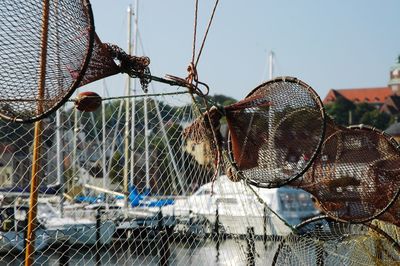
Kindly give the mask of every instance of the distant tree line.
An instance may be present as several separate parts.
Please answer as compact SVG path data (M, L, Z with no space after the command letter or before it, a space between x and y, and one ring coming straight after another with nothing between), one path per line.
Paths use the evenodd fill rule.
M335 102L325 105L325 109L328 115L332 117L336 123L345 126L353 125L358 124L364 124L368 125L373 126L379 129L384 130L392 124L395 120L395 118L384 112L381 112L375 105L363 102L357 104L350 101L344 98L339 97Z

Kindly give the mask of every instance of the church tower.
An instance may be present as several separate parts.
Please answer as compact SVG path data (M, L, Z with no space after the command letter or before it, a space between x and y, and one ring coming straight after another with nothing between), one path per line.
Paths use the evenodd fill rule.
M391 67L390 74L390 79L388 85L392 90L394 94L399 95L400 97L400 57L399 55L397 63L393 66Z

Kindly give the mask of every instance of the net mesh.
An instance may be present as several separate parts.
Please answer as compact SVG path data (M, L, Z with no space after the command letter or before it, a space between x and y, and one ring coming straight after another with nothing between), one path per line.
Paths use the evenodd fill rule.
M0 67L0 89L1 93L0 100L0 116L5 119L23 122L29 122L40 119L60 106L79 84L90 57L91 46L93 42L94 27L90 9L85 0L60 0L50 1L49 10L47 50L45 89L43 98L39 99L38 85L40 76L39 69L41 50L42 20L43 6L36 1L32 0L18 2L5 0L0 2ZM38 112L39 103L43 110Z
M135 115L129 128L130 154L125 154L125 100L104 100L102 108L92 113L76 112L71 103L60 110L61 126L57 126L57 115L53 114L43 122L42 148L41 157L42 164L39 182L38 219L39 225L35 233L35 244L34 263L41 265L67 264L72 265L133 265L137 264L156 265L250 265L283 265L287 262L295 265L298 261L314 264L322 259L328 265L343 262L351 264L397 263L399 259L396 246L381 234L376 234L364 225L334 225L331 230L315 231L308 225L307 234L294 234L292 228L303 220L318 213L308 192L288 187L272 188L261 188L250 185L243 180L234 183L226 176L219 176L215 182L210 182L215 170L209 167L214 158L205 144L182 140L183 128L196 118L190 95L178 95L159 96L138 96L132 99L130 106L135 106ZM33 125L8 122L0 119L0 178L1 198L0 213L0 265L22 265L24 259L31 163L33 136ZM374 220L374 224L398 242L400 234L397 226ZM145 102L147 106L149 133L145 134ZM126 175L132 187L127 195L124 181ZM146 134L148 138L148 159L146 159ZM392 209L392 214L397 214L399 209ZM124 173L125 164L130 171Z
M294 78L288 77L284 78L278 78L261 85L255 89L241 102L225 108L230 134L230 145L232 158L238 171L243 178L258 186L269 187L278 187L300 176L310 165L316 156L322 142L325 130L325 117L321 101L312 89L306 84ZM243 102L251 102L243 105Z
M21 2L1 1L0 6L0 82L1 86L0 121L0 264L21 265L24 261L27 233L28 198L32 168L33 125L13 122L31 122L49 116L42 124L39 173L37 227L35 231L33 262L38 264L171 265L333 264L394 264L399 262L399 204L396 200L398 193L398 147L382 133L372 129L329 127L325 138L325 116L320 99L308 85L294 78L279 78L260 85L243 100L222 109L210 109L197 124L210 142L182 140L183 126L194 120L190 96L140 96L130 100L103 101L102 109L92 113L81 113L68 104L55 114L51 114L66 101L77 87L122 72L139 78L144 89L151 80L148 57L130 56L114 45L102 43L95 32L89 1L49 1L48 40L43 44L43 6L32 0ZM230 153L236 175L242 178L233 184L227 176L221 176L211 182L215 170L208 167L216 161L223 138L219 131L220 118L226 114L230 135ZM291 184L305 189L317 197L324 212L337 219L358 222L377 217L381 220L368 225L332 222L316 219L303 223L294 230L293 226L318 213L306 191L281 186L294 180ZM47 51L44 95L39 89L43 48ZM296 181L316 159L312 167L302 178ZM126 113L132 113L132 120L125 122ZM124 110L123 106L131 106L136 109Z
M34 263L41 265L67 264L72 265L92 265L99 262L103 265L133 265L137 264L158 265L167 262L171 265L211 265L221 263L232 265L245 265L250 261L263 264L271 262L271 255L282 237L290 233L290 227L256 198L252 190L243 182L232 183L225 175L215 180L213 196L211 192L211 178L215 171L208 166L212 156L203 153L205 146L183 141L181 134L184 126L194 119L191 97L187 95L171 95L167 96L137 96L129 106L135 106L134 134L129 137L134 143L126 157L124 144L125 133L125 100L104 100L102 108L92 113L77 112L70 103L60 110L60 126L57 126L56 112L44 121L40 157L42 165L39 175L38 225L35 235ZM22 265L24 259L31 166L32 162L33 125L0 121L0 200L0 265ZM129 158L128 184L135 184L129 191L129 200L124 201L124 170L126 158ZM144 98L147 102L148 128L148 168L146 168L146 137L144 123ZM300 196L305 202L307 216L315 212L309 194ZM260 193L267 193L263 198L269 203L279 200L274 193L255 188ZM103 129L102 110L104 110L105 122Z
M292 183L313 194L319 202L320 208L327 214L336 219L354 222L360 222L373 219L385 211L389 205L393 203L398 196L400 187L399 170L400 155L397 142L378 130L363 126L349 128L339 127L330 122L327 131L327 135L320 153L307 173ZM377 218L398 224L396 211L389 211L386 215ZM392 210L398 209L395 205Z
M126 54L122 49L115 45L102 43L99 37L95 33L93 54L80 86L82 86L95 81L101 79L120 73L127 73L132 77L136 77L140 78L142 86L146 87L150 81L149 76L150 72L148 66L151 60L147 57L139 57ZM116 61L120 63L117 65Z
M274 256L274 265L396 265L400 259L400 248L399 243L384 231L372 225L342 223L324 219L312 219L303 223L297 227L298 233L288 235L280 244Z

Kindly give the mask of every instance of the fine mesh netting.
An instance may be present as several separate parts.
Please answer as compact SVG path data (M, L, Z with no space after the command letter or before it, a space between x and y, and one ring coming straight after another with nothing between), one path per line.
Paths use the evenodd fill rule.
M5 0L0 2L0 89L1 93L0 100L0 116L5 119L26 122L34 121L46 116L61 105L79 84L89 61L93 42L94 26L90 6L86 0L59 0L49 1L49 6L47 38L47 44L41 40L43 24L42 19L45 1L30 0L26 1L11 1ZM45 64L45 86L43 95L39 94L40 68L40 61L43 54L42 46L47 53Z
M371 220L386 210L388 206L394 202L399 194L400 184L399 172L400 154L397 143L387 135L375 129L363 126L348 128L337 126L330 120L328 127L327 134L320 153L309 170L300 178L292 182L291 185L297 186L313 194L318 201L321 209L327 214L333 218L346 221L357 222ZM378 218L398 224L398 220L394 218L399 209L393 211L394 217L389 214Z
M187 87L192 92L204 96L191 81L196 72L193 68L187 80L171 76L167 79L150 76L149 58L129 55L115 45L103 43L95 33L89 0L22 1L4 1L0 2L0 91L0 171L0 265L38 264L43 265L290 265L397 265L400 259L399 149L398 144L384 133L365 126L346 128L327 122L321 100L311 87L295 78L281 77L261 84L244 99L228 106L208 108L197 120L189 94L147 94L147 85L152 80ZM124 73L139 79L146 94L119 100L103 100L95 93L85 92L75 99L76 108L69 104L63 106L76 88L118 73ZM101 103L103 107L92 113L83 113L77 110L95 110ZM221 131L225 116L229 134ZM321 211L329 216L311 219ZM37 126L15 122L37 122ZM220 173L222 161L227 175ZM35 213L33 222L26 216ZM194 82L209 87L195 78ZM35 228L32 236L29 228Z
M212 107L185 130L185 135L197 143L208 141L214 157L224 150L222 137L219 132L221 118L225 116L229 130L229 158L224 160L226 172L232 181L243 180L258 187L278 187L288 183L292 186L304 189L314 195L320 210L336 220L356 223L371 220L383 214L379 219L398 224L398 205L396 201L400 191L399 166L399 146L395 140L386 134L374 128L361 125L348 128L336 125L330 118L326 122L323 108L312 90L300 81L290 78L277 78L256 88L245 99L225 107ZM384 212L394 203L387 213ZM290 98L289 94L297 97Z
M221 118L225 116L229 130L229 155L232 166L229 170L234 179L241 178L259 187L279 187L300 176L311 164L318 152L324 138L325 128L325 114L320 99L310 87L296 78L286 77L281 77L260 85L255 89L244 99L231 105L220 108L213 107L206 112L189 127L185 131L185 136L197 142L207 141L213 143L214 154L216 154L215 150L223 146L221 138L218 132Z
M301 175L310 165L317 154L323 139L325 128L325 117L321 101L310 86L294 78L288 77L284 78L277 78L259 86L250 93L243 101L252 101L253 105L241 107L236 104L225 108L230 134L230 145L232 158L239 174L245 179L258 186L267 187L275 187L280 186Z
M396 265L400 259L400 248L399 243L383 230L373 225L365 224L354 224L331 221L321 217L322 218L312 219L303 223L296 227L297 233L288 235L280 244L274 256L273 265Z
M32 255L34 263L41 265L91 265L95 264L110 265L250 265L346 264L355 265L396 265L399 260L398 244L400 233L397 226L374 219L373 224L384 231L386 235L368 225L332 222L316 226L316 222L293 229L296 225L318 213L308 193L302 190L284 186L277 188L261 188L250 185L244 180L233 182L226 175L221 175L212 183L214 155L203 151L210 150L205 144L182 139L183 128L195 119L190 95L152 96L133 97L130 106L135 106L134 129L129 124L129 153L125 154L125 100L104 100L102 108L92 113L77 112L70 104L60 110L60 127L57 126L57 115L53 114L43 122L41 161L43 165L39 174L38 227L35 233L35 251ZM33 125L8 122L1 120L0 125L0 184L1 190L0 265L19 265L24 262L28 204L31 164L31 150L33 139ZM398 200L378 219L388 215L398 217ZM344 129L328 123L326 139ZM147 117L148 130L145 134L145 113ZM386 142L377 142L383 147L391 147ZM129 198L125 200L125 191L129 191ZM241 102L236 107L249 105Z
M267 189L253 188L268 205L263 204L245 182L232 183L226 176L221 176L212 184L212 156L202 154L205 146L184 141L181 136L184 126L195 119L189 94L165 96L138 96L131 100L130 106L135 106L134 129L129 124L129 155L125 154L125 100L103 100L103 107L92 113L79 112L70 104L60 109L60 126L57 126L57 113L51 114L43 123L43 129L40 158L42 166L38 176L38 226L35 232L33 262L39 265L93 265L97 263L104 265L214 265L222 263L229 265L244 265L253 261L258 264L270 264L274 253L281 239L291 232L291 227L307 217L316 213L309 195L298 190L285 188ZM27 227L27 216L32 159L33 125L0 121L0 265L23 265L26 248L25 237ZM290 215L292 205L290 201L286 202L287 213L280 213L281 217L272 212L270 208L277 209L278 203L294 193L303 206L302 215L294 219ZM145 134L145 112L148 117L148 130ZM125 191L129 191L129 198L125 200ZM124 185L127 176L129 188ZM129 170L124 174L126 164ZM146 149L146 134L148 145Z
M146 87L150 81L149 76L150 72L148 66L151 60L147 57L139 57L126 54L122 49L115 45L102 43L99 37L95 33L95 39L92 58L91 59L87 70L80 85L82 86L100 79L106 78L106 77L120 73L126 73L133 77L139 77L143 86ZM119 64L118 64L114 61L117 60Z
M325 116L323 111L322 104L312 88L297 79L288 77L275 79L259 86L250 93L244 101L252 101L252 105L243 107L234 104L226 108L226 115L229 127L231 144L232 156L238 170L242 176L250 182L265 187L275 187L280 186L301 175L311 163L321 145L325 128Z

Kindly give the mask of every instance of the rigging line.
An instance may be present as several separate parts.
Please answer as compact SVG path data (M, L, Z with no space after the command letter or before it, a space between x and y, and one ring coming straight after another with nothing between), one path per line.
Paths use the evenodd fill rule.
M159 93L145 94L139 94L127 96L118 96L102 98L101 100L103 101L110 100L124 99L133 98L140 98L146 96L154 97L159 96L176 95L187 94L191 93L188 91L180 91L176 92ZM73 99L69 99L68 102L74 102L77 100ZM93 98L95 97L89 96L85 96L88 98Z
M137 35L138 41L140 45L140 47L142 51L143 56L146 56L146 50L145 52L143 41L141 35L140 29L138 27L137 31Z
M197 29L198 11L198 0L195 0L195 5L194 22L193 38L192 49L192 61L191 59L192 64L194 64L196 51L196 43Z
M213 21L217 6L218 6L219 2L219 0L216 0L211 16L209 20L205 34L203 38L203 40L197 57L196 61L194 65L196 67L198 63L204 47L205 43L206 40L209 32L209 30Z
M199 80L197 71L196 67L199 61L201 55L211 26L219 1L220 0L216 0L211 16L209 20L205 34L203 38L201 46L195 62L195 54L196 40L197 32L198 10L198 0L195 0L195 12L194 25L193 40L192 49L193 47L192 56L192 60L188 68L189 75L186 79L188 84L193 84L193 80L195 83L193 87L194 88L195 88L196 93L200 96L204 96L208 94L208 90L206 94L201 93L201 92L198 88ZM204 85L204 82L200 84Z
M256 197L259 202L263 205L267 207L269 210L270 211L280 220L289 228L293 231L291 232L297 232L297 228L291 225L281 216L270 207L253 187L245 181L245 183L247 186L253 193Z
M200 96L204 96L208 95L209 89L207 85L205 83L198 81L198 78L197 73L194 72L196 70L190 67L195 66L192 64L191 63L188 69L189 71L193 71L193 79L196 81L194 88L197 88L199 83L200 84L207 88L205 89L207 90L205 94L200 91L198 89L196 94ZM146 51L144 47L143 41L139 29L137 29L138 41L142 50L142 53L145 57L146 55ZM186 83L184 79L180 80L180 78L174 81L179 81L179 86L183 85ZM169 75L165 75L168 76L169 76L173 78L177 78L176 77ZM189 92L191 91L189 87ZM188 88L187 86L184 87Z

